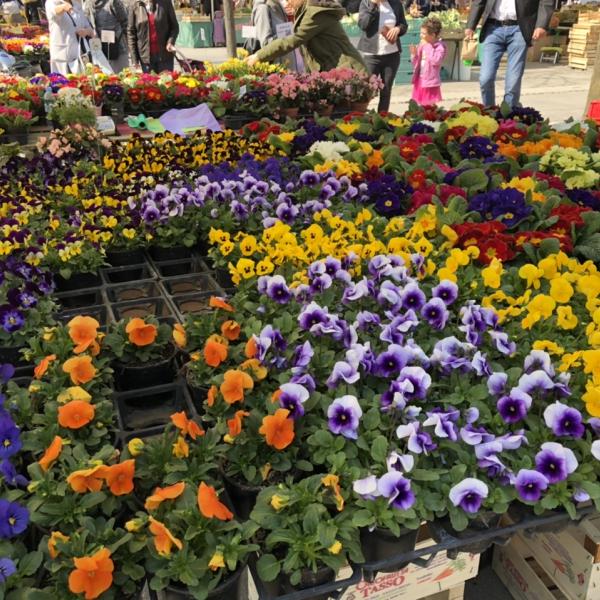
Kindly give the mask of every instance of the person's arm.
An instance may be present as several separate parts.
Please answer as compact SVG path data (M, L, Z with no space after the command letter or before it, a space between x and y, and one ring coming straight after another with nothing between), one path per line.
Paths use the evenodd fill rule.
M265 4L260 4L255 7L254 12L254 16L255 38L259 41L261 48L267 46L272 41L276 39L276 33L272 28L272 23L270 17L270 8Z
M138 65L140 62L140 58L137 46L137 27L135 13L136 15L136 5L131 5L128 10L127 39L131 59L134 65Z
M358 24L359 28L364 31L372 27L373 23L378 23L379 17L379 0L375 1L367 0L361 0L359 9Z
M167 51L172 52L175 50L175 45L179 32L179 27L175 11L172 0L166 0L167 10L167 15L169 27L169 33L167 41Z
M550 22L554 12L554 0L540 0L538 8L537 17L535 28L533 35L533 40L538 39L545 34L549 27Z
M403 36L408 30L408 26L405 15L404 9L401 2L399 4L399 10L397 22L396 26L400 29L399 36Z
M48 19L52 19L57 17L66 12L70 12L74 9L71 4L67 2L59 2L51 1L46 3L45 8L47 15Z
M442 43L436 45L430 55L428 56L427 61L432 65L438 67L442 64L446 55L447 51L446 45Z
M475 30L483 14L486 4L486 0L473 0L469 14L467 22L467 26L465 30L465 35L466 39L473 39Z
M329 24L327 19L311 19L307 21L303 20L294 34L285 38L274 40L265 47L258 51L254 56L258 62L271 62L282 56L288 54L297 48L305 45L314 37L323 31Z

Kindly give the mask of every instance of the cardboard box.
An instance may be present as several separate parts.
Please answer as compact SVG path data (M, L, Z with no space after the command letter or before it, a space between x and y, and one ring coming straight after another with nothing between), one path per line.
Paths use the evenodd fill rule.
M494 547L493 569L510 593L514 600L567 600L566 596L558 589L552 580L539 564L519 535L515 535L508 545L503 547L498 546Z
M570 526L563 530L556 533L536 533L529 537L520 537L531 554L569 600L600 600L600 515L597 514L583 520L578 526Z
M467 553L459 553L456 559L450 560L445 553L438 553L427 569L411 564L396 573L384 573L378 574L374 582L370 583L363 581L356 585L351 587L342 595L341 600L419 600L460 586L465 581L476 576L478 572L480 555L474 555ZM417 548L427 547L432 544L431 539L417 544ZM341 571L340 578L348 576L349 571Z

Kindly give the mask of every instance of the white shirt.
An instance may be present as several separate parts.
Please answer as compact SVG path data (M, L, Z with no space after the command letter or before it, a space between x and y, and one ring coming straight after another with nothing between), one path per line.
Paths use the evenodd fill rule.
M379 33L386 25L389 28L396 26L396 17L392 8L386 0L383 0L379 5L379 20L378 29ZM381 55L390 54L398 51L398 45L390 43L381 33L378 34L378 48L377 55ZM371 55L373 54L364 52L365 55Z
M494 19L502 21L507 20L517 20L516 5L516 0L496 0L494 7L490 16Z

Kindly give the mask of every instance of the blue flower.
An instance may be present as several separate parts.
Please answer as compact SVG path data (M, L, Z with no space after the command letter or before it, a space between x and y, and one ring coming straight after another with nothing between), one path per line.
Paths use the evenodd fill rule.
M20 437L20 431L12 419L8 414L0 415L0 459L7 459L14 455L21 449L22 445Z
M3 583L12 575L17 571L15 563L11 559L7 558L0 558L0 584Z
M453 505L457 507L461 507L465 512L472 514L478 512L483 502L488 495L489 491L485 483L474 478L467 478L462 481L451 488L449 493L449 497Z
M355 396L347 395L336 399L330 404L327 413L329 430L335 434L340 434L349 439L357 439L358 435L357 431L362 414L362 410Z
M304 410L303 405L310 395L309 391L301 385L296 383L287 383L280 386L281 393L279 397L279 402L281 407L289 410L291 418L296 419L304 415Z
M0 538L9 539L14 537L22 533L26 530L29 523L29 511L23 506L15 502L10 502L4 499L0 499Z

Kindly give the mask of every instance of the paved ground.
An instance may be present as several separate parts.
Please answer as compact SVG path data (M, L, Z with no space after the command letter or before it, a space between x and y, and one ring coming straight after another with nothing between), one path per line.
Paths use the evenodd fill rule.
M583 115L591 74L591 68L585 71L572 69L565 65L529 63L522 83L522 103L526 106L533 106L553 122L559 122L571 116L579 120ZM447 82L442 85L443 105L450 106L462 98L479 100L478 69L473 69L471 75L472 81ZM189 58L220 63L227 59L225 48L211 48L209 49L181 49L185 56ZM407 107L411 92L411 85L400 85L395 87L393 92L391 110L395 112L403 112ZM503 70L499 74L497 85L498 99L502 96L504 81Z

